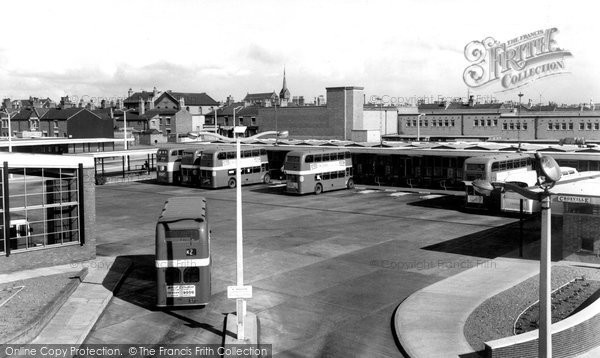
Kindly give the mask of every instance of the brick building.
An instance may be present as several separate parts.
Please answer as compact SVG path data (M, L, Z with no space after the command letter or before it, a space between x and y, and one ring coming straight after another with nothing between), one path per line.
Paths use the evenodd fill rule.
M94 164L92 158L42 154L5 153L0 153L1 200L3 209L0 218L0 273L6 273L33 268L63 264L93 259L96 253ZM9 175L19 180L8 180Z
M490 138L506 140L520 140L524 141L539 140L559 140L565 138L582 138L586 140L600 140L600 112L593 108L563 108L554 106L538 107L520 107L516 108L511 105L496 103L484 104L441 103L437 104L425 104L418 106L418 110L411 113L398 113L398 135L406 137L416 137L418 130L421 138L434 137L447 137L451 138L468 137ZM417 119L422 114L420 126L417 126Z
M113 138L113 120L107 117L97 115L86 109L82 108L76 108L60 109L56 108L46 109L41 109L35 108L32 110L22 110L11 117L11 129L14 135L34 137L56 137L79 138ZM2 135L6 136L8 133L8 119L2 119Z

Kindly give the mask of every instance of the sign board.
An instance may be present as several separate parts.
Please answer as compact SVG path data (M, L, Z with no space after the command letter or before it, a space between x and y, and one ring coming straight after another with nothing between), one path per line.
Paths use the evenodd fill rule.
M556 201L561 202L573 203L590 204L591 202L591 198L589 197L574 196L564 195L560 195L556 196Z
M196 295L196 289L195 285L174 285L172 286L166 286L167 294L166 292L166 297L173 298L191 297L195 297Z
M248 298L252 298L252 286L228 286L227 289L227 294L229 299Z

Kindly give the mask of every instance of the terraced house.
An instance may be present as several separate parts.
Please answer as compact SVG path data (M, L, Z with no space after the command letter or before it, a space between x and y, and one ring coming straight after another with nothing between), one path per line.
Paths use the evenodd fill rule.
M22 137L55 137L78 138L113 138L113 122L111 118L102 117L84 108L75 108L59 109L55 108L47 109L41 109L35 108L22 110L15 114L11 118L11 126L12 134ZM2 120L2 134L7 136L8 130L8 119Z

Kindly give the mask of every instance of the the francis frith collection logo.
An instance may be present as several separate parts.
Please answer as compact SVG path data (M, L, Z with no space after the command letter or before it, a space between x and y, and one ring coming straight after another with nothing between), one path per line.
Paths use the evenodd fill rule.
M477 88L487 85L500 84L500 91L505 91L524 86L534 81L546 77L566 73L565 57L573 56L570 52L559 47L554 37L558 31L555 27L544 30L540 30L519 36L502 43L491 37L486 38L481 41L473 41L465 46L464 55L471 64L466 68L463 74L464 81L470 88Z

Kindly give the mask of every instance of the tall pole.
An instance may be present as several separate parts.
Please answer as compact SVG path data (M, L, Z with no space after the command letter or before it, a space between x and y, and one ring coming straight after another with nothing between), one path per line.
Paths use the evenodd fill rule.
M233 136L236 137L235 132L236 123L235 122L235 112L236 108L234 106L233 111Z
M9 152L12 152L12 139L11 120L11 115L9 111L7 110L4 111L7 113L8 119L8 136Z
M242 193L241 188L242 184L240 164L241 148L239 134L237 136L234 130L234 136L236 136L236 224L237 264L237 286L242 287L244 282L243 275L243 247L242 224ZM237 340L244 340L244 323L246 311L246 300L242 298L238 298L236 302L237 306ZM234 119L235 117L235 107L234 109Z
M521 99L523 95L521 92L518 94L519 98L518 115L517 125L518 135L518 152L521 152L521 145L520 134L521 122L520 118L521 104Z
M275 145L277 146L278 144L278 136L279 138L278 131L278 126L277 109L277 104L278 100L276 99L274 103L275 125L275 131L277 132L276 137Z
M380 147L383 147L383 131L382 114L382 107L383 101L380 101L380 121Z
M348 140L347 139L347 135L346 133L347 131L346 114L347 110L346 105L346 87L343 87L344 95L344 117L343 115L344 123L344 141Z
M552 357L551 320L551 296L550 292L551 286L551 274L550 270L551 248L551 222L550 195L546 193L542 200L541 211L541 235L540 275L539 292L539 314L540 318L539 333L539 344L538 349L540 358L547 358Z
M125 109L123 113L124 115L124 150L126 150L128 149L127 144L127 130L126 115L127 111Z
M417 118L417 142L421 141L420 140L420 127L421 117L426 115L424 114L419 114Z

